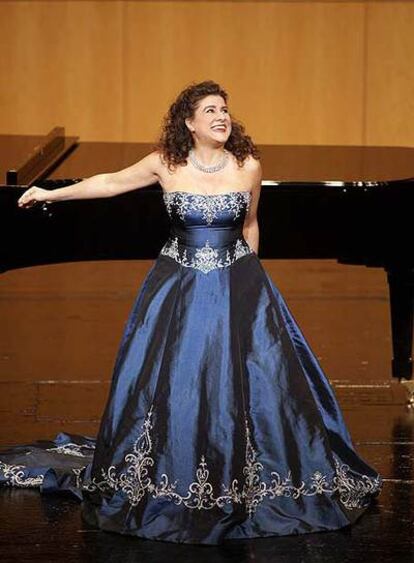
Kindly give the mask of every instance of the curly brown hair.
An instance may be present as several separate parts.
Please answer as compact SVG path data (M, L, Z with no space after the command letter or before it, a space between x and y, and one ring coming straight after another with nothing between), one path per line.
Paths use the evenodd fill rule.
M194 145L194 141L190 132L185 123L185 118L193 118L196 109L200 100L209 95L221 95L227 104L228 94L219 84L211 80L207 80L200 83L192 83L179 94L164 117L159 139L153 148L161 153L162 158L167 162L169 169L182 165L186 165L189 151ZM250 155L260 161L260 153L250 136L246 134L244 126L230 114L232 128L231 133L224 146L229 151L236 157L239 168L243 165L245 159Z

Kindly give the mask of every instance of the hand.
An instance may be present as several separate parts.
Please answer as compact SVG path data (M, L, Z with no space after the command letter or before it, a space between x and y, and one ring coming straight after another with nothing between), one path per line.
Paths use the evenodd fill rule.
M32 187L25 191L19 199L17 203L19 207L26 208L32 207L34 205L38 202L42 202L53 203L50 199L50 191L41 188L36 186L32 186Z

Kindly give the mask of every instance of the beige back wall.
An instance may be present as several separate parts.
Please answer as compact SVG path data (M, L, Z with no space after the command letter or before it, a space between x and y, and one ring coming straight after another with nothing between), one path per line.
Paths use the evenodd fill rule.
M0 2L0 133L44 134L55 125L65 125L68 133L79 135L82 140L100 140L153 142L159 133L162 117L179 91L191 82L214 79L229 92L230 109L257 143L414 145L413 95L414 91L414 2L388 2L238 1L21 1L13 0Z

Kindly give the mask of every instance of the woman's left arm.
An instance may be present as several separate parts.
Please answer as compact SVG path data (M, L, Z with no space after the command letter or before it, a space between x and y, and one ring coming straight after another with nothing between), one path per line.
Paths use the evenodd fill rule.
M262 170L260 161L252 158L250 166L251 166L252 188L252 197L250 203L249 209L246 215L243 227L243 236L252 250L258 255L259 239L259 227L257 219L257 209L261 190Z

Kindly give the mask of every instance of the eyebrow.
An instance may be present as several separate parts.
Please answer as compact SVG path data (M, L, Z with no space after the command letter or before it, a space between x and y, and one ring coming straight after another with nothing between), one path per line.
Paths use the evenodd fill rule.
M212 107L214 108L218 106L214 105L211 104L207 106L204 108L204 110L209 108ZM226 105L221 106L224 107L228 109L228 106Z

